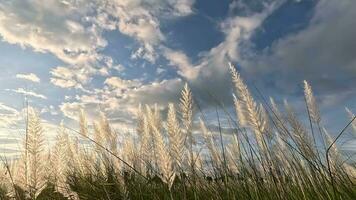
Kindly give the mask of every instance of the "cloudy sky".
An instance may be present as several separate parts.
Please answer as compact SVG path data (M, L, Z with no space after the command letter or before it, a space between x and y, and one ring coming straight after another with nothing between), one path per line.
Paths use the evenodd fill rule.
M25 101L39 110L48 130L55 130L55 126L62 120L70 126L75 126L78 108L85 108L91 121L101 111L105 112L115 126L130 129L139 103L148 104L158 103L163 107L169 102L176 102L184 83L188 82L204 112L209 116L209 111L216 107L216 100L224 103L228 109L231 105L232 90L227 64L230 61L235 64L254 93L253 87L257 87L266 96L273 96L279 103L287 99L303 111L302 98L302 80L308 80L313 88L324 116L323 123L334 131L341 129L347 123L346 106L355 113L356 109L356 28L354 20L356 16L356 1L351 0L154 0L0 0L0 136L1 150L12 154L13 150L6 145L19 143L15 139L23 134L22 129ZM348 148L356 144L349 140Z

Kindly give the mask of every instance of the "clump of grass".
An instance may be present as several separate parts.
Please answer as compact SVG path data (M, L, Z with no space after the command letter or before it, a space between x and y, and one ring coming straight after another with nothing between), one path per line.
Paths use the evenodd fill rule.
M198 127L194 121L200 113L195 113L193 95L187 84L184 86L179 105L169 103L166 121L157 106L144 105L139 107L136 133L128 136L113 129L105 115L101 114L99 121L93 123L92 129L88 124L84 111L80 111L78 132L63 125L59 128L55 145L46 151L43 142L43 133L40 120L34 111L29 112L27 130L23 156L16 162L11 165L5 162L0 175L0 199L77 199L90 200L105 199L109 200L120 199L279 199L356 199L356 174L355 165L348 163L335 144L349 126L354 127L355 116L349 111L351 120L339 134L334 138L326 131L310 85L305 80L304 85L307 119L309 123L305 124L299 119L292 106L285 102L282 110L271 97L270 102L259 92L260 103L255 99L234 66L230 64L230 70L235 91L233 97L237 117L232 117L228 112L224 112L231 125L229 134L223 134L219 115L217 111L218 132L211 129L208 122L200 118ZM69 135L69 131L73 132L75 137ZM89 145L79 142L86 140Z

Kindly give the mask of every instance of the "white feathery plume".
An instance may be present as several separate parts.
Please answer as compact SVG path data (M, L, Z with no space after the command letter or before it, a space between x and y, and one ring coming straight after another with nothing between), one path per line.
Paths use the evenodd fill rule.
M270 99L271 107L276 116L281 120L283 119L282 114L279 109L277 105L272 97L270 97Z
M106 143L109 147L110 151L114 153L115 154L117 154L118 150L117 148L118 140L118 134L114 131L112 129L107 118L104 113L101 113L100 122L99 121L101 135L102 135L105 140Z
M184 157L185 151L185 138L180 128L179 123L177 119L174 104L170 103L168 107L167 126L167 130L169 138L170 146L170 150L172 158L175 160L175 170L178 170L179 166L182 166L182 161Z
M0 163L0 184L7 193L7 195L11 197L15 197L16 196L16 192L13 184L17 184L14 179L14 177L16 177L21 174L23 174L23 170L19 172L18 164L20 163L16 160L8 160L10 161L5 160L1 165Z
M353 113L349 108L345 107L345 109L349 116L350 120L353 120L355 116ZM354 135L356 136L356 120L354 120L351 125L353 130Z
M227 161L227 166L230 171L234 173L238 173L239 171L238 165L237 163L236 156L233 152L233 148L231 144L229 144L226 149L226 151L227 157L226 155Z
M70 193L69 187L66 183L66 181L68 170L72 169L71 165L73 160L73 154L70 148L69 143L69 138L64 126L62 122L56 138L56 142L51 156L51 160L54 166L53 167L54 171L55 189L62 194L67 197L69 196L71 192Z
M68 143L68 148L69 146L68 152L71 156L72 158L72 162L68 165L72 168L78 170L84 170L81 161L82 163L83 158L82 155L83 157L82 151L79 145L79 141L78 137L73 137L75 138L69 137L68 138L69 142Z
M45 173L45 164L44 166L45 160L45 141L44 137L43 130L40 119L37 112L33 108L29 108L29 112L27 128L28 132L28 142L27 146L28 154L27 175L28 175L27 180L26 191L28 191L31 198L36 198L45 187L46 186Z
M158 156L156 150L156 143L153 131L153 127L156 127L157 131L159 129L155 126L161 126L161 125L157 123L161 121L158 121L159 116L153 112L151 107L148 105L146 105L146 115L147 129L144 131L147 131L147 136L149 139L148 143L147 141L148 146L150 146L153 152L152 152L151 160L154 161L155 167L159 167L156 165L158 165L157 160L158 162Z
M146 156L148 156L148 152L146 152L150 150L148 149L149 133L149 127L147 121L146 115L143 110L141 104L139 104L138 110L136 114L137 121L136 130L138 136L139 144L139 159L144 162L139 163L139 167L138 167L141 172L144 173L147 171L146 164L148 164L149 158ZM145 128L148 128L148 132L146 132ZM147 135L145 134L148 133Z
M239 172L238 166L238 162L240 159L240 152L241 154L240 147L240 143L236 134L233 134L233 138L231 143L229 144L227 148L228 160L228 167L232 172L237 173Z
M102 135L102 131L100 131L100 127L99 126L96 122L93 123L94 135L94 141L99 144L102 145L104 145L104 136ZM102 149L97 144L95 145L97 153L100 154L102 153Z
M293 109L288 103L285 99L284 103L287 114L287 120L290 125L292 129L292 136L293 136L296 143L296 144L302 152L304 156L308 157L309 159L314 160L316 157L316 151L311 141L312 141L305 128L299 120L298 120L296 115Z
M125 137L125 139L123 147L123 152L122 150L124 160L127 162L137 170L140 159L139 161L139 156L138 151L136 151L134 139L133 137ZM131 168L125 166L124 165L125 171L131 171Z
M4 163L0 164L0 183L2 183L2 185L0 185L1 186L10 186L10 187L6 187L6 189L11 188L11 187L12 186L8 184L11 182L9 182L7 174L7 170L5 165L7 165L7 163Z
M145 164L147 164L146 159L148 158L143 154L146 154L146 150L147 152L148 150L147 146L149 137L149 132L148 130L148 135L146 136L145 126L147 126L147 121L146 116L142 109L142 105L140 103L136 114L137 122L136 128L136 132L138 136L140 147L140 151L139 155L141 160L144 161ZM143 166L141 162L140 167L141 172L147 171L141 167L145 167L144 164ZM145 121L146 119L146 123Z
M331 147L329 152L331 165L333 168L333 170L336 170L336 166L340 161L340 154L338 149L335 143ZM327 146L330 146L333 142L334 141L333 139L325 128L324 127L322 128L325 138L325 139Z
M247 122L245 116L244 110L243 108L243 104L239 101L235 95L236 94L233 94L235 110L236 112L238 121L240 126L244 127L247 126Z
M276 133L276 144L274 144L273 152L275 153L276 158L282 166L284 169L289 170L285 172L289 172L291 170L291 166L289 162L289 157L290 155L287 147L280 134Z
M262 106L258 106L255 102L253 98L243 80L240 75L236 70L234 66L229 62L230 71L232 76L232 80L234 84L237 96L236 98L239 103L236 109L240 113L238 117L243 118L245 124L252 128L255 134L256 140L261 151L266 152L266 146L263 141L263 134L268 133L268 122L263 110L264 110ZM243 115L244 117L239 116Z
M240 159L240 152L241 154L240 147L240 143L237 135L235 134L234 133L233 138L231 145L231 149L235 159L237 160Z
M146 117L149 123L151 124L155 124L155 121L153 112L150 106L149 105L145 105Z
M164 138L161 132L161 127L162 127L160 114L157 105L155 105L153 113L151 108L146 104L146 116L148 116L144 118L144 124L145 136L151 136L152 140L147 143L150 147L152 143L152 148L154 153L153 158L155 161L158 168L161 173L159 175L166 184L170 187L172 186L175 174L173 168L173 163L169 152L169 148L166 146Z
M337 171L339 167L341 167L344 169L344 170L350 177L355 178L356 178L356 168L349 164L345 162L342 162L342 156L337 147L335 143L330 149L329 156L330 154L330 158L331 168L334 172ZM326 138L326 141L329 147L333 142L334 141L333 139L324 127L323 126L323 131ZM341 166L340 165L341 162Z
M186 138L185 143L189 151L189 158L190 158L188 162L193 174L195 173L194 159L194 155L193 146L195 142L192 132L193 116L193 98L192 93L187 83L185 83L184 87L181 93L180 102L180 106L179 104L180 109L181 119L183 128L182 130L185 137Z
M159 130L161 130L162 126L162 121L160 111L157 104L154 104L153 114L152 118L153 116L152 120L153 118L154 126Z
M154 159L154 158L152 154L152 143L150 130L150 126L148 120L146 116L144 116L143 121L143 130L141 140L141 147L142 157L145 162L147 166L151 165L151 160Z
M195 163L195 167L200 170L197 170L197 173L199 173L199 171L202 172L204 171L204 162L200 152L193 152L193 156ZM200 173L203 174L205 173ZM188 158L189 160L189 157Z
M156 153L158 157L158 166L161 173L161 176L163 180L169 187L170 188L173 184L173 183L175 176L175 172L174 172L172 160L169 153L169 150L166 145L163 137L159 130L156 127L152 126L153 136L154 137Z
M105 114L102 112L100 113L99 128L100 135L102 139L102 145L108 149L111 153L108 152L102 149L101 150L102 154L104 157L106 162L108 162L113 165L115 170L119 170L121 161L120 162L110 154L118 155L119 154L118 147L118 134L112 129L108 119ZM102 164L106 164L105 162Z
M261 103L259 105L259 109L261 117L262 125L263 123L263 128L265 131L265 133L268 139L271 140L273 139L273 135L270 124L269 117L265 109Z
M186 83L181 93L180 104L180 111L182 119L183 126L186 133L189 138L191 138L191 132L193 113L193 100L192 93L187 83Z
M105 167L103 162L103 158L104 159L110 158L109 157L108 153L104 150L103 151L102 146L106 147L106 142L105 138L104 131L101 130L100 124L99 124L95 122L93 123L94 135L94 141L96 142L94 148L95 146L95 151L90 155L94 162L94 163L98 164L98 165L102 171L105 171ZM91 166L94 167L94 165Z
M311 120L316 123L319 123L321 119L320 116L319 110L317 105L316 102L315 98L313 94L311 86L310 86L306 80L304 80L304 93L307 105L308 105L308 109L310 114Z
M79 138L77 137L76 136L75 140L70 140L71 147L72 151L75 155L75 165L77 168L78 169L82 170L83 172L88 170L89 166L88 163L92 162L90 161L88 161L88 155L85 155L86 153L88 154L88 152L84 152L85 147L79 147ZM87 118L84 109L80 109L79 116L79 123L81 139L87 139L88 136L89 138L89 132ZM92 151L91 153L93 155L94 155Z
M86 115L83 109L80 109L79 121L80 129L80 134L84 136L85 137L89 136L88 135L88 125L87 125L88 123L87 122Z
M15 174L15 181L16 185L25 190L28 185L28 181L29 175L28 170L29 172L28 160L29 162L28 154L26 158L26 156L25 152L21 152L21 154L20 158L16 163L16 170L14 176ZM25 147L25 144L24 145Z
M144 131L144 126L143 122L145 115L143 111L142 106L143 105L139 104L138 110L136 114L137 121L136 130L139 137L142 137L142 135Z
M159 131L162 128L160 112L157 104L154 104L153 109L148 105L146 105L146 116L148 121L150 125L156 127Z
M347 163L345 163L344 162L343 167L345 171L351 178L356 179L356 168L353 166Z
M277 128L279 136L283 138L283 139L287 139L288 138L288 134L285 129L286 127L284 126L285 122L285 120L282 113L280 111L277 105L272 97L270 97L270 101L272 112L273 110L272 117L273 118Z
M212 163L217 165L222 162L221 161L220 157L215 145L212 134L209 131L206 126L204 122L200 118L200 125L202 133L204 138L205 144L206 144L209 151L212 159Z

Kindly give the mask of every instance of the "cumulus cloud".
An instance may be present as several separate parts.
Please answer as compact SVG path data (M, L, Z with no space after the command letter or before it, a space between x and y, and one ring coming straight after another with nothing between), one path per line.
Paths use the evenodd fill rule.
M110 77L106 79L104 83L108 85L110 87L114 89L120 89L118 90L128 89L136 87L140 85L140 82L135 80L124 80L118 77Z
M49 71L52 76L50 80L53 84L59 87L66 88L74 88L83 89L83 85L87 83L91 80L91 76L94 72L91 68L75 67L67 67L59 66Z
M18 44L24 47L30 47L39 52L50 52L65 62L75 64L89 62L93 61L95 54L95 50L106 45L106 41L100 36L100 30L94 26L84 26L82 21L77 19L77 16L86 16L92 10L93 3L85 1L71 1L66 4L61 1L52 0L43 2L42 0L30 1L15 0L13 1L5 1L0 4L0 34L5 41L14 44Z
M106 76L110 74L109 69L119 69L119 66L113 66L113 62L106 62L112 58L102 55L100 51L107 46L107 42L102 35L105 30L119 30L120 32L133 38L138 42L139 48L132 50L132 58L137 59L145 59L153 63L159 56L156 50L166 38L160 29L160 18L170 18L186 16L193 13L193 5L196 0L176 0L164 1L160 0L148 1L139 0L129 1L90 0L68 1L61 1L51 0L47 1L39 0L32 1L28 0L16 0L12 1L5 1L0 3L0 35L5 42L31 48L35 51L53 54L65 63L76 75L63 78L52 72L51 82L59 87L68 88L82 88L84 84L88 83L87 79L96 74ZM78 74L82 74L86 77L84 81Z
M200 67L195 67L191 64L190 60L187 56L186 54L185 54L181 51L175 51L171 49L167 48L164 48L164 55L167 60L169 60L170 65L176 66L178 69L178 74L188 79L195 79L198 75Z
M127 83L122 83L123 79L115 78L108 79L107 84L111 84L110 88L97 89L92 94L84 95L77 95L75 99L69 102L65 102L60 105L60 109L65 116L73 120L78 120L78 112L80 108L83 108L86 112L90 121L96 120L99 112L105 112L113 124L114 125L122 128L124 124L126 128L130 127L134 127L134 119L136 116L139 104L145 104L152 105L157 103L162 110L167 104L169 102L178 102L180 93L183 86L183 82L180 78L154 82L147 84L143 84L135 85L134 87L128 86L125 90L118 92L115 88L114 93L112 89L117 87L121 88L122 84L132 84L131 82Z
M62 103L59 107L61 111L64 115L65 116L69 118L74 120L78 120L79 114L80 109L82 109L84 104L79 102L74 102L70 103L68 102L64 102L66 103Z
M193 0L177 0L179 1L174 1L171 3L173 8L174 8L174 14L178 15L179 16L186 16L192 14L194 12L192 7L195 1Z
M31 74L17 74L16 77L17 78L26 80L38 83L40 82L40 78L35 74L33 73L29 73Z
M176 79L162 80L164 81L154 82L149 84L143 85L140 87L129 92L128 93L124 100L124 102L136 106L140 103L146 104L150 104L151 105L155 103L162 104L167 104L167 102L176 102L178 101L180 96L180 92L183 86L184 82L179 78L174 78Z
M230 17L220 23L221 30L225 35L225 40L203 55L200 60L195 66L190 63L188 58L176 52L172 58L166 56L171 65L178 67L178 72L190 82L192 88L202 92L203 100L208 101L214 96L224 102L232 103L226 99L231 99L231 84L228 73L227 62L232 61L238 64L244 76L248 81L254 82L267 92L282 92L295 94L301 89L300 83L306 79L312 84L317 95L323 94L322 105L330 106L351 98L355 95L356 91L354 87L356 78L356 60L352 52L356 52L353 36L356 30L351 24L356 16L354 10L356 6L356 2L348 0L341 3L323 0L318 2L311 20L307 28L278 39L270 48L256 52L250 39L274 11L280 8L284 1L264 1L260 9L254 12L244 0L232 3L230 9L237 9L244 10L241 15ZM189 73L190 69L199 69L198 76L184 76L183 70ZM204 93L212 93L204 96Z
M107 27L102 26L91 19L97 17L95 11L104 2L95 0L63 1L51 0L47 1L39 0L16 0L12 1L4 1L0 2L0 36L2 40L12 44L16 44L26 48L39 52L52 54L61 60L76 75L71 77L67 76L63 78L56 76L59 73L53 73L51 81L54 85L65 88L82 88L82 85L88 83L87 79L91 76L95 74L105 75L105 68L110 68L112 63L107 63L107 56L102 55L99 51L107 45L106 40L102 37L102 33Z
M345 96L337 101L333 100L334 104L355 95L356 91L354 86L356 83L356 57L353 55L356 50L356 42L354 38L356 34L356 30L352 24L356 15L354 11L356 8L356 2L351 0L347 0L340 2L322 0L317 3L313 16L308 26L304 29L296 33L288 35L274 42L271 47L256 55L249 59L243 59L242 64L245 68L246 72L254 77L259 78L268 75L278 74L278 78L272 78L264 81L270 81L273 86L281 91L288 91L295 92L300 85L295 83L300 83L304 80L308 80L312 85L315 91L327 98L333 96Z
M219 101L231 106L231 85L230 76L228 70L228 62L231 61L236 62L245 58L250 53L245 49L249 49L249 42L252 36L258 28L269 15L280 6L283 1L275 1L264 1L262 8L257 11L251 11L247 12L242 16L230 16L219 24L221 29L225 36L224 40L216 46L211 49L207 52L203 53L201 58L196 65L192 65L187 57L182 52L169 50L165 54L171 65L175 65L179 69L178 73L184 77L189 83L191 87L197 94L200 98L200 100L208 105L216 105L217 101Z
M228 59L239 59L239 47L243 42L248 40L252 34L267 16L275 9L277 5L273 4L267 6L262 12L254 13L247 17L235 17L229 18L220 24L226 36L224 41L204 55L197 65L193 65L188 57L184 52L163 47L159 48L163 51L163 55L169 62L169 64L177 68L178 74L189 82L193 92L197 92L196 96L213 94L221 100L231 99L230 90L230 82L228 78L227 63ZM140 103L145 104L151 104L158 103L159 106L163 107L169 102L177 102L184 82L180 78L176 78L160 81L154 81L150 83L138 83L126 80L116 77L108 77L104 83L110 87L95 91L90 98L88 96L80 96L76 102L69 103L65 108L70 109L69 104L78 108L78 103L87 107L104 109L113 118L125 121L132 119L132 115L137 111L137 107ZM204 96L200 99L210 103L214 101L211 96ZM119 93L115 88L120 90ZM85 101L90 99L93 101Z
M134 1L109 1L105 8L105 9L110 15L118 20L116 23L106 19L107 24L116 24L120 32L137 40L141 45L137 50L132 52L132 58L136 59L139 58L143 58L153 63L154 63L158 56L155 48L160 45L166 38L160 29L160 22L159 18L162 17L168 18L173 16L180 17L189 15L193 13L193 7L195 0L176 0L166 1L158 0L150 1L136 0Z
M177 0L165 1L161 0L147 1L140 0L128 1L65 1L60 2L52 0L42 4L40 0L32 2L27 1L23 4L17 0L0 4L0 34L6 42L32 47L36 51L52 53L67 64L51 69L51 83L61 88L75 88L82 89L86 94L79 94L63 103L60 108L64 115L72 119L77 119L77 109L81 107L106 110L113 118L124 120L122 116L134 113L139 103L158 103L163 105L170 101L177 102L183 83L180 77L162 81L158 80L145 84L135 80L126 80L116 77L110 77L110 69L122 71L122 66L113 66L113 60L98 53L107 44L102 35L102 30L118 30L122 33L133 38L139 43L139 47L133 51L131 57L135 59L142 58L154 63L159 55L157 49L168 60L170 65L176 67L178 74L191 84L193 91L215 91L220 98L230 95L229 91L226 66L227 60L239 60L242 56L241 47L275 6L267 6L263 11L250 14L246 16L230 17L221 23L220 27L225 35L225 40L207 53L203 54L201 60L194 65L190 59L183 51L170 49L163 45L166 39L160 28L162 18L174 18L194 14L194 0ZM108 77L104 80L105 88L85 90L85 84L89 83L93 74L100 74ZM104 62L105 69L97 66L100 62ZM17 28L12 28L11 24L16 24ZM210 81L214 78L214 84Z
M41 109L40 113L48 113L52 115L57 115L59 114L56 108L54 107L56 106L50 105L49 106L45 106Z
M231 104L231 82L229 78L228 66L228 62L232 61L236 62L245 57L247 53L244 49L247 49L249 40L253 34L265 19L276 9L281 5L282 1L273 1L270 3L266 2L261 10L254 12L250 12L244 16L235 16L229 17L220 23L221 30L225 35L225 39L220 43L209 51L203 54L201 58L197 64L193 65L188 57L183 52L167 48L163 48L165 57L169 62L170 65L177 67L178 74L185 78L189 83L193 90L200 96L200 100L208 104L212 104L216 105L216 100ZM178 89L176 92L179 93Z

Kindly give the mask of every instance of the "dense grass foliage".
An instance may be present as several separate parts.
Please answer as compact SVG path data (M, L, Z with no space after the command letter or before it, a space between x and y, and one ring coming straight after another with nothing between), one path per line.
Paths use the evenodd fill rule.
M93 200L146 199L256 199L280 200L321 199L356 199L356 170L350 159L339 152L336 143L347 132L356 131L355 117L350 110L350 121L345 122L345 128L332 137L324 128L315 97L309 84L304 81L306 119L301 121L291 105L285 102L283 111L271 98L268 102L258 90L260 102L257 102L234 67L230 65L232 80L235 91L233 96L236 117L230 115L221 104L216 106L224 112L230 127L221 127L219 112L215 121L219 124L218 130L213 130L209 124L197 110L192 93L187 84L183 89L179 105L169 104L167 108L166 120L162 120L162 114L157 106L140 106L138 110L136 132L128 136L114 130L103 113L98 121L89 126L84 111L79 112L79 130L73 130L62 124L59 129L55 144L46 148L41 121L35 110L29 108L26 136L24 141L21 159L11 162L3 159L3 167L0 176L0 199L44 199L59 200L70 199Z

